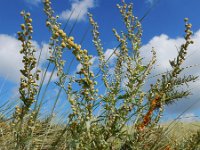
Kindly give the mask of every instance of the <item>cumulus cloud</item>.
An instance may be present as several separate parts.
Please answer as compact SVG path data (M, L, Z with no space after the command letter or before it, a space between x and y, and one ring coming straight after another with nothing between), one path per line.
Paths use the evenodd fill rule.
M115 49L107 49L104 54L105 58L105 60L108 60L109 58L109 63L112 64L113 62L117 57L115 53L114 54ZM118 53L118 51L115 52Z
M153 37L148 43L142 46L140 50L141 52L142 57L144 57L144 63L146 63L150 61L152 57L152 48L153 46L156 51L157 55L157 61L153 70L150 76L162 73L171 70L171 67L169 63L169 60L173 60L177 55L180 47L184 42L184 38L180 37L175 38L171 38L165 34L161 34L161 35ZM166 107L166 113L173 114L179 114L183 112L190 107L192 107L186 112L189 113L199 108L200 106L199 96L198 93L200 89L200 82L198 79L198 81L194 83L190 83L190 88L192 91L193 95L188 97L187 99L181 100L176 103L173 104ZM200 30L197 30L192 37L194 44L189 46L188 53L186 59L186 60L183 65L183 67L187 67L192 65L196 65L196 67L193 67L188 69L183 73L186 74L197 75L197 77L200 73L198 66L199 65L200 66ZM115 54L110 58L109 65L110 69L109 73L111 74L114 72L113 67L114 63L116 59L116 55ZM107 49L104 54L107 60L110 57L114 50L112 49ZM147 81L146 85L143 90L147 90L149 87L149 82L154 83L155 83L156 79L154 78L150 80L152 81ZM125 77L122 84L123 89L124 88L125 88L124 84L128 81ZM80 65L78 65L77 69L80 69ZM98 56L94 59L98 60Z
M171 69L169 62L169 60L173 60L177 55L177 51L184 42L184 41L183 37L171 38L164 34L161 34L163 35L153 37L147 44L142 46L141 51L142 56L145 57L145 62L148 62L151 58L152 56L151 51L152 47L154 47L157 53L157 62L155 66L156 66L152 73L153 75L158 74L166 71ZM200 82L198 81L190 84L190 88L192 89L193 96L190 96L189 99L185 99L178 102L168 107L167 107L166 111L170 113L180 113L187 109L191 104L196 102L199 98L198 94L197 94L200 89ZM192 39L194 42L194 44L189 46L188 53L186 60L183 66L185 67L188 66L200 64L199 57L200 59L200 30L199 30L192 35ZM200 73L199 68L195 67L188 69L183 73L186 74L199 75ZM200 102L190 108L191 111L200 107ZM156 80L152 80L153 83Z
M21 64L22 57L19 53L20 49L21 49L21 45L19 41L13 37L7 35L1 34L0 37L0 72L0 76L5 77L6 77L10 80L14 81L18 80L18 79L20 75L19 71L22 67L22 62Z
M152 56L152 55L151 51L153 46L156 51L157 59L157 65L159 65L159 71L166 71L167 69L171 69L169 62L169 60L171 60L175 58L177 54L177 49L184 41L184 39L180 38L174 39L170 39L167 35L163 34L162 35L154 37L149 41L149 43L143 46L142 45L141 52L142 56L146 58L144 59L148 62L149 62Z
M71 20L76 20L77 16L78 17L78 21L82 21L85 20L89 9L93 8L97 5L95 5L95 0L71 0L72 4L71 3L71 8L66 10L62 12L61 11L60 18L63 20L67 20L70 16L71 14Z
M141 51L141 55L145 58L145 62L148 62L151 58L152 57L151 50L153 46L156 51L157 59L156 67L157 66L158 66L155 71L156 71L156 73L172 69L169 63L169 60L173 60L177 55L179 49L182 43L183 44L184 43L184 39L181 37L180 37L173 39L164 34L161 34L163 35L153 37L147 44L142 46ZM196 64L200 64L199 58L200 56L200 50L199 52L200 46L200 31L199 29L192 37L193 42L194 40L194 44L189 46L188 52L184 66L188 66ZM194 69L192 73L191 71L190 74L197 74L199 73L197 69Z
M7 79L8 80L16 83L19 82L20 76L20 72L19 70L23 68L22 57L22 56L19 52L21 48L21 42L16 39L15 37L4 34L0 34L0 76ZM36 41L32 41L33 45L37 50L36 55L36 59L37 57L38 59L40 52L41 49L42 51L40 59L40 64L39 69L40 67L42 71L42 64L44 64L49 56L48 50L49 52L48 45L44 43L43 42L40 46ZM47 72L47 78L50 77L51 72ZM53 80L54 79L57 77L53 76Z

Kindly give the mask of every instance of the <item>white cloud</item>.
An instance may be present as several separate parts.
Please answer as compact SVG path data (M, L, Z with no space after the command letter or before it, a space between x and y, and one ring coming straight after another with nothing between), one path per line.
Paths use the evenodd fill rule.
M0 72L0 76L4 78L7 78L7 80L15 82L19 82L20 76L20 72L19 70L23 68L22 57L22 56L19 52L21 48L21 42L16 39L15 37L4 34L0 34ZM38 58L41 50L42 49L39 68L43 68L41 67L46 61L46 57L47 59L49 55L48 50L49 52L48 45L44 43L41 44L41 46L35 41L34 41L32 42L37 51L36 54L36 58ZM50 77L51 72L47 72L47 78ZM53 79L55 79L55 76L53 76Z
M169 62L169 60L173 60L177 55L177 50L179 50L180 46L184 43L184 39L179 37L174 39L168 37L167 35L163 34L162 35L153 37L146 45L142 46L141 51L142 56L144 56L146 61L148 61L152 58L151 50L153 46L156 51L157 59L157 63L158 67L156 68L158 72L159 71L165 71L171 69ZM187 58L184 64L184 66L188 66L194 64L200 64L200 62L198 58L200 57L200 50L199 52L200 44L200 31L199 29L192 37L193 42L194 40L194 44L189 46Z
M151 51L152 47L154 47L156 51L157 55L157 60L155 69L152 72L153 75L161 73L171 69L169 62L169 60L173 60L177 55L177 49L179 50L180 46L184 43L184 38L179 37L177 38L171 38L164 34L161 34L163 35L153 37L147 44L142 46L141 51L141 55L145 58L145 62L148 62L151 58L152 56ZM182 112L188 108L193 103L200 98L198 94L198 92L200 89L200 81L198 81L194 83L189 84L191 85L190 87L192 90L193 95L188 98L190 99L185 99L167 107L166 111L169 113L173 113L178 114ZM189 46L188 53L186 59L186 60L183 65L184 67L196 64L200 64L200 59L199 61L200 55L200 30L199 30L192 35L192 39L194 42L194 44ZM200 72L198 67L194 67L189 69L185 70L184 74L199 75L200 73ZM200 107L200 102L195 105L188 111L192 111ZM155 79L152 79L152 82L155 82Z
M13 37L3 34L1 34L0 37L0 72L0 76L5 77L6 77L10 80L15 81L19 80L19 76L20 76L19 70L23 67L21 62L22 58L22 57L19 53L19 52L21 48L21 44L18 40Z
M97 61L98 57L94 56L90 61L92 64L91 70L92 69L93 69L97 67L95 63L94 65L94 62ZM80 71L80 70L82 67L83 66L79 63L76 68L76 71Z
M53 73L53 76L51 71L47 71L44 79L44 84L48 83L49 80L50 78L51 77L51 81L55 81L58 80L58 76L57 76L56 72ZM40 81L43 77L44 76L44 71L45 71L45 69L42 69L42 73L40 77L39 83L40 83ZM52 76L52 77L51 77Z
M104 53L105 58L106 62L109 58L108 64L112 67L110 67L109 72L110 74L114 73L114 68L112 66L117 57L115 53L113 53L115 49L107 49ZM98 68L99 67L98 64L98 58L99 60L98 56L93 56L93 58L89 61L93 64L91 68L93 70ZM76 68L76 71L80 71L80 70L82 66L81 64L78 64ZM117 50L116 53L118 52Z
M184 122L189 122L187 123L192 122L199 121L198 117L199 119L199 117L193 113L187 113L181 116L180 117L179 121Z
M150 61L151 57L152 57L152 53L151 52L153 46L156 51L157 59L157 65L159 65L159 71L166 71L166 69L170 69L169 59L170 60L171 60L175 58L177 54L177 50L176 47L178 47L185 41L181 38L174 39L170 39L167 35L163 34L162 35L154 37L149 41L149 43L143 46L142 45L141 51L141 55L145 57L145 59L147 62Z
M113 62L117 57L115 53L114 54L115 49L107 49L104 54L105 58L105 60L108 60L109 58L109 61L112 65ZM116 53L118 52L117 50Z
M155 69L152 70L152 75L158 74L164 72L168 70L171 70L171 67L169 63L169 60L173 60L177 55L177 49L179 50L180 46L184 43L184 38L180 37L175 38L171 38L165 34L161 34L163 35L156 36L151 39L148 43L142 46L140 50L141 52L142 57L144 57L144 62L146 63L150 61L152 57L152 53L151 51L153 46L156 51L157 60L155 65ZM181 100L176 103L166 107L166 112L170 114L179 114L186 110L187 108L191 106L191 104L195 103L187 113L197 109L200 107L200 100L198 104L194 102L200 99L199 98L198 91L200 91L200 81L198 81L194 83L190 83L190 88L191 88L194 95L189 97L191 99L187 99ZM186 59L186 60L183 65L184 67L196 64L200 64L200 30L197 30L192 37L194 44L189 46L188 53ZM200 73L199 68L195 67L189 69L184 72L186 74L197 75L197 77ZM109 73L113 74L113 68L114 62L116 59L116 55L113 55L110 59L110 60L109 64L113 65L109 65L110 69ZM107 49L104 54L107 60L110 57L113 52L113 49ZM144 88L144 90L148 89L149 85L149 80ZM122 86L128 81L124 78ZM151 82L155 83L155 79L151 79ZM76 68L78 69L80 66Z
M77 16L78 17L78 21L82 21L85 20L89 9L94 8L95 6L95 0L70 0L72 1L71 8L64 11L60 14L60 18L63 20L67 20L72 12L71 20L76 20Z

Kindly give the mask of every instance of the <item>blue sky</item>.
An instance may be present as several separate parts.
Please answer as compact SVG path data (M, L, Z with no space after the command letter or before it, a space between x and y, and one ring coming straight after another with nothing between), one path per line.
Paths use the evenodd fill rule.
M193 38L196 43L190 48L189 57L184 66L195 64L200 64L199 58L200 56L200 18L199 16L200 12L199 8L200 4L200 0L126 0L126 2L132 2L134 5L134 14L140 18L151 8L152 8L147 17L142 21L143 31L143 37L142 39L143 47L141 48L143 56L149 59L151 54L150 53L151 47L155 47L157 54L159 67L152 72L155 74L169 69L168 60L176 56L176 46L180 46L183 41L184 29L184 18L188 17L193 25L192 29L194 32ZM36 48L45 48L42 61L45 65L46 52L48 51L47 45L49 38L49 33L45 25L45 16L43 12L43 5L40 0L1 0L0 5L0 22L1 26L0 31L0 82L1 82L0 87L1 92L8 90L8 95L17 89L19 74L18 70L21 66L21 57L18 53L20 46L19 42L16 39L16 32L20 30L20 25L23 21L20 15L20 10L25 10L30 12L33 19L33 23L34 31L33 38ZM55 11L60 17L59 21L65 23L68 16L75 6L77 8L73 14L72 19L67 27L67 34L72 26L77 15L80 13L79 20L72 33L76 40L76 42L80 42L83 35L88 28L89 24L87 18L87 12L91 12L98 23L100 27L100 32L103 43L104 49L108 54L117 44L111 30L113 27L120 30L123 26L118 10L116 7L116 3L120 3L121 0L52 0L53 7ZM187 108L192 103L193 103L200 98L197 93L200 88L200 81L191 86L194 90L194 95L187 99L172 106L167 108L165 115L170 118L179 114ZM95 49L91 44L91 32L89 31L82 45L89 50L90 54L96 55ZM199 115L198 109L200 106L200 101L186 113L186 116ZM199 67L196 67L185 73L192 73L198 75L200 74ZM78 64L74 64L72 68L72 72L76 70ZM6 84L2 84L4 80Z

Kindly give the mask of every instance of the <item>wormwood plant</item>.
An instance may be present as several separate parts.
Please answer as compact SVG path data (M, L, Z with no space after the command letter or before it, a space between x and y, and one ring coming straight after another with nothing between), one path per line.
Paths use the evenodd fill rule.
M88 14L89 19L92 29L93 43L97 51L99 70L92 70L92 56L89 50L84 49L76 40L73 36L67 34L61 23L58 23L57 17L52 9L50 0L44 0L44 10L47 17L46 21L46 25L51 35L49 42L49 50L51 55L45 73L41 76L38 66L38 61L35 56L35 50L31 44L33 28L31 24L32 20L29 13L22 12L25 23L21 25L22 31L18 32L18 38L22 44L22 49L20 52L23 56L23 60L24 68L20 71L22 75L19 89L21 104L17 106L12 118L10 122L4 124L3 130L0 136L0 146L5 149L110 149L119 149L123 150L130 149L163 149L167 150L193 146L196 149L199 145L199 132L190 139L180 143L172 145L164 129L160 127L158 123L164 110L164 106L172 103L178 99L186 97L191 93L187 90L180 90L180 87L192 81L196 81L197 77L192 75L184 76L179 75L186 69L182 67L186 57L188 48L193 42L191 38L192 33L191 29L192 25L185 18L185 41L179 49L177 57L170 61L171 70L163 74L155 83L151 85L149 91L144 91L145 82L153 67L156 61L156 50L152 49L152 59L148 64L143 63L140 52L141 44L142 28L140 20L133 15L133 4L126 4L123 0L121 5L116 5L119 9L125 28L124 32L113 29L113 33L118 43L111 56L107 60L104 54L104 49L100 39L99 27L93 18L92 14ZM40 119L42 103L47 89L51 81L54 72L57 73L58 80L56 84L59 89L59 91L50 114L46 120ZM52 124L53 115L59 97L61 92L64 92L70 105L70 112L65 123L59 124ZM75 75L69 73L69 67L75 61L81 64L81 69L77 71ZM110 73L109 59L113 56L112 55L116 56L113 73ZM51 70L53 72L48 80L47 85L43 85L47 70ZM72 53L74 57L73 62L63 57L65 53ZM103 85L104 93L98 90L98 85ZM53 65L53 70L48 66ZM45 86L45 90L41 89ZM95 112L99 109L99 113ZM68 67L67 71L64 70Z

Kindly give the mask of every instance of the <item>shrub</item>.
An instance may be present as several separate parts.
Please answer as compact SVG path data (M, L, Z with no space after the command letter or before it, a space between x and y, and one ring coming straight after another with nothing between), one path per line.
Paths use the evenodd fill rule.
M45 72L42 77L38 67L39 59L37 60L35 56L36 51L32 45L32 36L33 28L31 24L32 20L30 14L24 11L20 14L24 17L24 24L21 25L22 31L18 32L18 38L22 44L22 49L20 52L23 56L24 69L20 70L22 76L20 80L20 85L19 89L21 104L17 105L12 118L7 121L1 119L0 125L2 131L0 137L0 147L7 149L119 149L123 150L128 149L180 149L184 147L198 146L199 131L185 144L177 144L171 145L165 131L158 123L164 110L164 106L172 103L176 100L187 96L191 93L186 90L181 91L177 89L188 83L197 79L197 77L192 75L182 77L180 74L185 68L182 67L186 57L188 48L193 42L190 38L192 34L191 25L186 17L185 22L185 43L182 44L176 58L170 61L171 70L163 74L155 83L151 85L148 91L143 90L148 76L151 72L152 68L156 61L156 50L152 49L152 59L148 64L144 64L140 54L142 30L141 23L139 19L133 15L133 4L127 4L123 1L121 5L116 5L119 9L126 30L119 33L116 29L112 29L118 45L111 54L116 56L116 60L113 68L114 70L112 74L110 72L109 60L111 56L107 59L105 57L102 43L101 43L98 24L93 18L92 14L88 14L89 19L92 29L93 43L97 51L99 70L92 71L92 60L93 56L88 54L91 52L82 48L81 44L76 43L74 37L67 35L61 24L58 21L51 6L50 0L44 0L44 10L47 17L46 25L51 35L49 43L49 50L51 55ZM59 90L52 109L46 119L40 119L41 110L44 97L47 89L50 83L54 72L57 72L58 81L56 83ZM64 92L70 105L70 112L66 119L65 123L52 123L56 106L62 90ZM81 65L81 69L74 75L64 71L66 67L65 59L63 57L64 53L72 53L75 59L70 64L76 61ZM48 80L47 85L43 84L48 69L53 72ZM105 94L98 90L98 84L102 84ZM53 69L48 66L54 65ZM97 83L97 81L102 81L102 83ZM100 113L95 113L97 109ZM45 87L44 91L41 87ZM40 84L37 83L40 79Z

